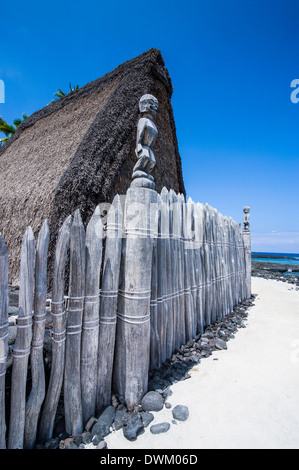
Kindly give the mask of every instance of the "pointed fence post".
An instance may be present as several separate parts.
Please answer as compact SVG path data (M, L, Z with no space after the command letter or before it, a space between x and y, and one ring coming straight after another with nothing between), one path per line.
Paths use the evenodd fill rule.
M120 265L123 230L123 211L120 196L116 195L108 212L105 245L105 254L104 258L100 297L101 298L99 324L97 371L96 375L97 381L97 394L96 409L98 413L104 406L110 405L111 401L112 377L114 356L116 325L116 319Z
M86 260L85 279L85 297L82 329L81 362L81 384L82 402L83 424L87 422L90 417L94 416L96 408L97 386L97 368L98 346L99 324L99 306L100 302L99 295L100 273L102 258L103 230L100 208L98 205L86 228L86 252L85 256Z
M25 406L27 371L32 335L32 319L33 297L34 269L34 248L35 242L33 233L31 227L28 227L23 238L21 250L20 280L19 301L19 311L17 321L17 333L13 350L13 363L11 383L11 398L10 419L8 441L8 449L22 449L24 441L25 411Z
M202 271L203 269L202 258L203 230L203 206L198 203L195 206L194 214L195 236L194 244L195 262L195 282L197 286L196 295L196 311L197 333L203 333L203 329L204 325L202 301L203 293L203 276Z
M166 322L165 339L166 343L165 348L165 359L170 358L174 349L173 346L174 339L173 338L174 330L173 315L172 282L172 269L173 271L171 252L171 236L170 232L171 228L170 219L170 195L167 189L164 187L161 192L162 204L162 216L161 233L164 245L165 245L165 267L164 276L165 290L164 295Z
M65 365L64 382L64 396L65 426L66 432L70 435L82 433L83 429L83 418L81 388L81 376L80 371L82 322L84 305L85 283L85 233L79 210L78 208L74 214L71 231L70 246L70 266L69 289L67 312L66 335Z
M251 296L251 239L249 219L250 215L249 214L250 210L249 206L245 206L243 209L244 213L243 220L244 224L243 233L244 246L245 254L245 260L246 292L246 298L250 298Z
M168 307L165 296L167 287L166 246L163 230L165 230L166 204L162 199L160 195L157 195L158 225L157 250L157 325L159 332L160 343L159 348L159 367L166 359L166 338L168 314Z
M117 393L125 398L128 408L132 409L138 405L148 386L148 377L150 346L150 310L153 238L157 232L156 223L151 216L151 205L156 215L157 193L151 188L131 186L126 193L125 218L126 237L123 241L119 296L118 301L116 342L114 376L114 387Z
M189 199L188 202L183 204L183 227L184 265L184 288L185 310L185 321L186 341L188 341L194 336L193 323L193 301L191 293L192 279L192 270L191 259L192 253L191 230L191 202Z
M6 431L5 408L5 386L6 362L8 351L8 256L6 246L1 234L0 232L0 449L6 449Z
M168 197L169 209L168 207L169 219L169 249L170 253L169 270L169 291L171 315L172 330L172 334L171 353L167 356L170 358L175 349L176 345L176 336L177 314L177 309L178 297L177 293L178 289L177 262L177 245L174 232L174 202L176 197L175 192L171 189L169 192Z
M158 286L157 263L157 238L153 238L153 243L152 267L151 288L150 311L150 368L155 369L159 368L160 364L160 332L158 328L157 313Z
M181 321L182 314L181 307L181 275L180 268L181 270L180 255L180 239L181 235L180 230L180 216L178 196L174 191L171 191L171 226L172 248L172 263L173 269L172 276L173 310L173 325L174 333L173 350L180 347L181 343L181 332L182 334Z
M177 211L178 223L177 227L178 231L178 297L179 303L178 316L177 331L178 335L177 342L177 347L179 347L187 342L186 339L186 334L185 311L185 286L184 254L184 215L183 206L185 202L184 196L178 193L177 204Z
M55 256L53 274L52 291L51 310L53 322L52 339L52 357L50 378L45 400L43 405L39 431L39 442L43 443L52 437L56 412L62 388L65 360L66 318L64 293L65 285L65 271L70 235L70 231L73 217L68 215L59 231L58 238L56 244Z
M30 449L33 448L36 442L37 424L41 408L45 395L45 375L43 359L43 349L46 314L47 284L47 254L50 234L48 223L46 219L39 233L36 250L35 273L35 285L34 306L33 325L31 351L30 361L31 365L31 370L32 388L26 404L24 444L24 448Z
M190 199L190 229L189 242L190 246L189 251L190 269L191 273L191 285L190 287L192 303L192 338L196 337L197 331L197 288L197 274L196 270L198 261L197 258L196 230L195 227L196 217L195 212L196 210L194 202Z

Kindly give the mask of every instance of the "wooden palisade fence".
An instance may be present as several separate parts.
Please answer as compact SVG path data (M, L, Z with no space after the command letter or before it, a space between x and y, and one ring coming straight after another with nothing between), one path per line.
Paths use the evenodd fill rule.
M140 110L145 114L138 124L136 153L138 161L134 169L132 183L125 196L115 196L108 212L106 224L102 223L103 204L97 207L85 230L78 209L66 219L60 229L56 243L50 306L52 321L52 338L50 378L46 381L43 352L47 306L47 256L50 232L46 220L39 233L36 245L32 229L28 227L22 240L20 267L19 307L16 339L12 349L13 362L11 371L10 408L5 411L5 385L8 350L8 255L4 241L0 233L0 448L33 448L36 443L43 443L52 437L60 397L64 399L65 429L71 435L81 433L88 419L110 404L112 391L123 397L130 411L136 407L147 390L149 369L158 368L175 350L231 311L240 301L250 297L251 260L250 237L248 216L244 223L244 229L230 218L224 217L209 205L202 205L164 188L159 195L155 190L151 170L155 162L151 148L157 135L156 127L150 117L157 108L157 100L149 94L140 99ZM65 291L65 273L69 271L68 292Z
M96 209L85 230L78 210L63 223L58 236L53 274L51 306L52 324L52 356L50 377L46 390L43 351L46 312L47 256L49 229L46 220L39 234L36 246L31 228L27 229L22 242L20 273L19 312L17 320L17 336L12 349L11 396L9 424L5 422L5 384L8 320L8 281L7 252L3 238L0 237L0 404L0 448L32 448L38 442L43 443L52 436L59 399L63 390L66 431L71 435L81 433L88 419L111 402L112 391L124 396L129 409L134 409L146 391L149 368L158 368L180 346L231 311L236 304L250 296L249 274L251 269L249 253L250 231L243 232L241 225L222 215L208 205L196 204L190 199L185 203L183 195L163 189L160 195L151 189L131 187L123 201L116 196L108 213L107 224L103 228L100 204ZM68 250L70 263L68 294L65 293L64 283ZM25 394L29 359L31 367L30 391Z

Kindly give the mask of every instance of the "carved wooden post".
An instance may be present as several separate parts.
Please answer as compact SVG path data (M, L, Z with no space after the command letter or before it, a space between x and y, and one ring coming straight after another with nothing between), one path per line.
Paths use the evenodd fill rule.
M250 209L247 205L243 208L244 214L243 219L244 223L243 236L244 241L245 257L246 282L246 297L249 298L251 297L251 239L249 219L250 215L249 216Z
M133 409L139 402L143 395L147 391L150 342L150 309L153 239L156 231L151 220L150 211L150 206L157 204L157 193L151 189L146 188L130 187L127 193L125 211L125 223L126 237L123 242L123 249L119 295L118 302L116 344L114 375L114 385L117 392L125 398L129 409Z
M136 153L138 161L133 170L133 181L126 194L125 215L125 237L123 245L119 296L118 302L116 343L114 377L114 385L117 392L125 398L129 409L133 409L140 401L148 386L148 376L150 349L150 307L153 245L153 238L156 234L156 222L151 219L151 205L156 215L157 194L154 190L153 178L150 173L155 165L155 156L152 148L156 139L158 131L153 121L158 105L156 98L151 95L144 95L140 100L140 111L143 115L139 121L137 130Z
M6 364L6 360L8 352L8 256L6 246L0 232L0 449L6 449L6 431L5 408L5 386Z
M33 326L31 350L31 355L30 359L31 365L32 388L26 404L26 412L24 442L24 447L28 449L33 448L36 442L37 424L41 408L45 395L45 378L43 358L43 349L46 313L47 283L47 254L50 234L49 230L48 221L46 220L41 229L38 238L36 250L35 273L35 288L34 305Z
M86 263L85 274L85 297L82 329L81 362L81 383L82 403L83 423L85 424L90 417L94 416L96 408L97 386L97 368L99 325L99 295L100 273L102 258L103 230L100 208L98 205L86 228L86 248L85 259Z
M100 307L98 346L97 371L97 394L96 409L98 413L101 408L111 403L112 376L114 356L117 304L122 241L123 229L123 211L120 198L117 194L114 199L108 213L106 234L105 253L100 296L101 300Z
M20 280L19 301L19 311L17 321L17 333L13 350L13 367L12 372L10 422L9 426L8 449L23 449L25 417L25 408L26 386L28 359L30 352L32 333L32 318L33 296L34 264L34 248L35 242L33 233L31 227L28 227L23 238L21 250Z
M240 251L241 267L242 279L241 286L242 300L246 299L247 295L246 282L246 276L245 257L245 247L243 233L242 224L240 224Z
M69 435L73 435L81 433L83 429L83 413L82 408L81 385L80 363L81 357L81 340L82 324L85 288L85 236L84 227L81 218L79 209L76 209L74 216L71 230L70 247L70 267L69 290L67 312L66 337L65 362L64 385L65 428Z
M39 441L43 443L52 437L55 417L62 387L65 359L65 343L66 323L65 302L64 293L65 283L64 279L66 262L70 236L70 232L72 221L72 216L68 216L59 231L56 247L53 274L52 292L51 311L53 320L52 341L52 358L50 379L42 412L39 433Z

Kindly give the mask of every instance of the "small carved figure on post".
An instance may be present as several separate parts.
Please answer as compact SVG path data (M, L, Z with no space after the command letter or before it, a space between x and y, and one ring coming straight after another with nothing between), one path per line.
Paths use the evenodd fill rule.
M244 212L243 219L244 231L249 231L250 224L249 223L250 213L249 215L250 209L250 207L248 206L244 206L243 211Z
M133 179L132 186L146 187L154 189L153 177L151 173L156 163L153 147L158 134L157 128L153 120L158 109L158 100L152 95L146 94L141 97L139 104L139 108L142 116L139 120L137 130L136 147L135 151L138 161L134 167L132 177Z

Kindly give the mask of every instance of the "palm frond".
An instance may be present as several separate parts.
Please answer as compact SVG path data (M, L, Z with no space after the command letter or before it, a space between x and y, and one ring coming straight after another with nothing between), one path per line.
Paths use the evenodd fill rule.
M59 99L67 95L68 93L66 93L61 89L57 89L57 90L54 94L55 98L58 99ZM77 86L72 87L71 82L69 82L69 94L78 89L79 89L79 84L75 85Z
M1 116L0 119L0 131L8 137L13 134L15 133L15 127L11 125L9 125Z
M25 113L22 113L22 118L18 118L13 121L14 126L17 127L28 117Z
M53 95L59 99L65 96L66 96L66 94L63 90L59 89L56 89L58 90L54 93L55 94Z

